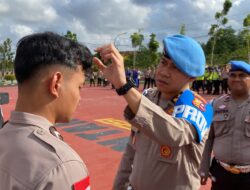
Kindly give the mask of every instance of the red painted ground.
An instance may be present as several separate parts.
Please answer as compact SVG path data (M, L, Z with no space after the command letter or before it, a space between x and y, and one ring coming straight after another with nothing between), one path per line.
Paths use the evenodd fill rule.
M62 130L68 126L65 126L58 129L63 136L65 141L67 142L75 149L85 162L90 172L91 182L91 190L105 190L111 189L114 178L122 153L117 151L112 150L109 146L105 146L97 144L100 140L92 141L76 136L75 133L69 133ZM128 130L115 127L116 126L102 124L95 121L97 119L111 118L123 120L123 109L125 106L125 102L122 98L117 96L113 89L112 91L110 87L90 87L86 86L83 90L81 94L82 98L81 102L74 115L74 119L75 118L97 124L98 125L107 126L111 129L123 131L120 134L109 135L101 137L102 141L116 138L129 136L129 132ZM0 87L0 92L8 92L10 96L10 104L2 106L5 120L9 118L10 111L14 108L17 96L17 87ZM201 190L209 190L210 184L202 187ZM204 96L208 101L213 96ZM95 131L91 131L88 133L92 133Z

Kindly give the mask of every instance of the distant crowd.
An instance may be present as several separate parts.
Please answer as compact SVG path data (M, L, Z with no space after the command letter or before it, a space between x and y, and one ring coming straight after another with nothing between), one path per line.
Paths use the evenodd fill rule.
M139 88L141 83L143 83L143 89L151 88L156 86L155 79L155 71L156 71L155 67L148 67L148 68L144 70L140 70L136 68L134 69L126 68L125 72L127 80L128 79L133 79L133 80L135 83L137 88ZM102 72L100 71L97 72L91 71L88 75L87 77L89 78L89 83L90 87L95 86L101 86L105 87L105 86L109 85L109 81L104 77Z
M195 81L191 84L191 88L198 93L217 95L221 94L228 93L228 87L227 83L228 77L228 73L229 69L228 66L220 66L222 67L216 66L209 66L207 67L206 68L205 73L202 77L197 77ZM148 67L147 69L143 70L126 68L125 72L126 74L126 78L129 79L133 79L138 89L140 86L140 84L143 85L143 89L152 88L156 86L155 79L156 72L155 74L156 68L154 67ZM108 80L104 77L102 72L100 71L96 72L92 71L88 74L90 88L95 86L101 86L105 87L110 84Z
M229 89L228 88L228 83L227 85L228 77L228 73L229 69L228 65L224 66L220 66L222 67L217 66L211 67L206 67L205 72L206 73L202 76L197 78L196 79L192 84L192 89L198 93L208 94L217 95L225 93L227 94Z

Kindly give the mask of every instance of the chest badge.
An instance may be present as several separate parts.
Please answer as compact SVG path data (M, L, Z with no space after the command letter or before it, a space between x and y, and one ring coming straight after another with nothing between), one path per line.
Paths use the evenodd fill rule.
M170 147L166 145L162 145L160 149L161 156L167 158L169 158L171 154L171 147Z

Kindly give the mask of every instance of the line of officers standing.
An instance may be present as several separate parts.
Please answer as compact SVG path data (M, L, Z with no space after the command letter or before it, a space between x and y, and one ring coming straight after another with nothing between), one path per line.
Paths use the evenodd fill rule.
M226 65L221 67L215 66L214 67L210 66L206 67L204 75L201 76L196 78L196 79L192 84L192 89L198 93L202 92L204 94L210 94L217 95L225 93L225 94L228 93L228 83L227 85L228 77L229 65Z

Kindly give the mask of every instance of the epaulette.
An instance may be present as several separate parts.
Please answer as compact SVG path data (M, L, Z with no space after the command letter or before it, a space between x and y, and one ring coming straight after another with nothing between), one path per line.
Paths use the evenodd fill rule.
M213 102L217 101L215 102L220 101L223 100L221 101L226 102L230 101L230 95L226 94L224 95L223 95L213 99Z

